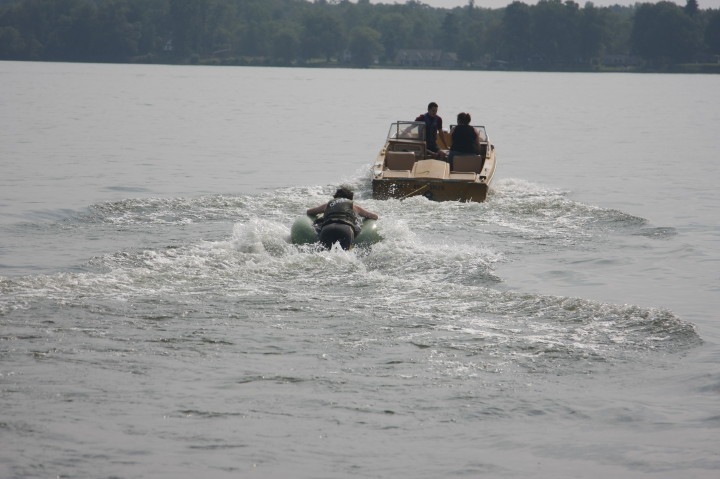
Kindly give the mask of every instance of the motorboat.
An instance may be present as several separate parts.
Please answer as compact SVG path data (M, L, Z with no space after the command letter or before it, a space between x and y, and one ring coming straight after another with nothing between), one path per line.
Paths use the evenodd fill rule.
M496 167L495 146L489 141L485 127L473 125L480 137L480 152L475 155L454 155L452 170L448 161L432 157L426 147L426 126L424 122L410 121L399 121L392 123L384 145L377 157L372 169L372 195L374 199L401 199L421 195L435 201L445 201L480 202L485 201ZM436 142L444 150L449 150L451 146L451 136L448 131L438 132Z

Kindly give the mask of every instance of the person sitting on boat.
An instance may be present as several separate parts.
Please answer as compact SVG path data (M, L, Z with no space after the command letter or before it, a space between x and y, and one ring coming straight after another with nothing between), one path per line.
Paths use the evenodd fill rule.
M324 215L315 222L316 227L319 231L319 241L326 249L330 249L334 243L339 242L344 251L350 249L356 236L360 233L362 226L362 218L378 220L378 215L366 210L353 202L354 192L346 187L341 187L336 190L333 199L326 203L307 210L306 214L312 216L322 214Z
M457 126L454 127L451 133L452 139L452 143L447 160L450 164L450 170L453 171L453 159L455 156L468 155L477 155L480 151L480 136L477 130L470 125L471 117L469 113L462 112L457 115Z
M427 113L419 115L414 121L423 121L426 126L426 147L428 151L428 156L432 157L432 158L445 159L446 156L444 151L439 148L436 141L437 134L442 131L442 118L437 114L438 108L438 104L434 102L428 103Z

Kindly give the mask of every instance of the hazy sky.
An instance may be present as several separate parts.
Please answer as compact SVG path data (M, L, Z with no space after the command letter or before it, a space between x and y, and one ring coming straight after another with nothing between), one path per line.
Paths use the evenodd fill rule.
M468 4L468 0L419 0L425 4L437 8L451 8L459 6L464 6ZM608 6L617 4L622 5L632 5L636 3L655 3L659 0L592 0L596 6ZM511 0L475 0L475 5L479 7L492 8L502 8L513 2ZM720 0L698 0L700 9L707 9L711 8L716 9L720 8ZM404 4L407 0L371 0L371 3L397 3ZM684 6L687 0L671 0L678 5ZM538 0L521 0L527 4L535 4ZM586 0L574 0L582 7L586 2Z

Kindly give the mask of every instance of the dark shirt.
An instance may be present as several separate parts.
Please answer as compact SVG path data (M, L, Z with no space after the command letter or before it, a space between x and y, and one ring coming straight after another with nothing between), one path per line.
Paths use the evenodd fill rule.
M476 148L478 136L476 129L469 125L458 125L453 129L452 136L452 145L451 150L456 152L476 154L478 153Z
M442 130L442 119L440 116L436 115L433 117L427 114L423 114L418 116L415 121L423 121L426 125L426 144L429 150L436 152L439 149L436 143L436 138L438 131Z

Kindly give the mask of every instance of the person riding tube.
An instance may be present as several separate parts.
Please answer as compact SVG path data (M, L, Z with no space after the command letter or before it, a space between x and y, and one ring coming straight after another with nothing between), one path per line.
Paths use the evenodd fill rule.
M353 202L354 193L348 187L339 187L335 193L333 199L326 203L307 210L307 215L314 216L322 213L323 217L316 219L315 226L319 233L319 240L325 249L331 249L333 244L339 242L342 249L347 250L351 248L355 238L360 232L362 228L362 218L378 220L378 215L366 210Z

